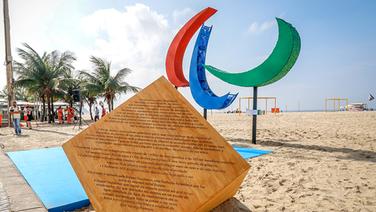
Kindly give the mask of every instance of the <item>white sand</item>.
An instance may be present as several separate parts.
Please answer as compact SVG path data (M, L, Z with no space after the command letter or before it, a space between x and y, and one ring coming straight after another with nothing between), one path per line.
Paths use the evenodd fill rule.
M235 144L273 150L272 154L249 160L251 169L236 197L242 201L253 211L262 211L266 210L277 211L326 211L330 210L341 211L376 211L376 112L341 112L339 113L289 113L274 115L259 116L258 125L258 136L259 140L257 145L251 145L251 117L236 114L226 115L209 116L209 120L222 135Z
M251 116L235 114L220 114L208 115L209 120L218 131L233 144L271 150L273 153L256 158L250 159L251 169L236 197L253 211L327 211L331 210L340 211L376 211L376 112L339 112L335 113L287 113L275 115L270 114L258 118L258 145L251 145ZM19 137L13 135L13 131L8 128L0 128L0 143L5 145L4 151L11 151L55 146L59 146L80 131L70 126L51 126L44 124L42 126L36 127L32 130L23 130L23 136Z

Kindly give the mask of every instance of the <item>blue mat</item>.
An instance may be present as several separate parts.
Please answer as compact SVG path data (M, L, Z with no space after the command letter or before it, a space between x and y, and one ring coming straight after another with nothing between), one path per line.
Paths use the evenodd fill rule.
M247 159L256 157L266 154L273 152L270 150L263 150L252 148L246 148L234 146L232 147L245 159Z
M59 148L51 148L23 151L11 152L7 153L11 159L47 209L52 212L69 211L89 205L89 201L81 185L62 148L58 147Z
M81 208L85 206L89 205L89 201L62 148L58 147L56 148L50 148L31 150L26 151L8 152L8 155L42 202L49 212L57 212L68 211ZM270 153L273 151L266 150L262 150L251 148L246 148L234 146L234 149L245 159L251 158Z

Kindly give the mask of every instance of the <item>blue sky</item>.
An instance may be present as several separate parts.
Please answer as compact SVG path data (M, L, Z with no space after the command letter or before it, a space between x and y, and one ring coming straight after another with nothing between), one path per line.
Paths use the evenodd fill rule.
M112 61L114 70L125 66L135 70L129 77L129 82L143 87L164 73L164 61L168 46L177 30L193 15L208 6L215 7L218 11L206 24L214 26L211 37L206 62L219 68L235 72L243 71L256 66L268 56L275 45L278 33L274 17L280 17L293 24L297 29L301 37L302 43L301 53L294 67L282 80L259 89L259 96L277 96L278 106L283 109L296 110L299 104L303 110L323 109L325 97L347 97L352 102L364 102L376 109L376 101L368 102L368 92L376 94L376 40L376 29L374 21L376 20L376 1L216 1L120 1L58 0L54 1L44 0L13 0L9 2L11 7L12 41L13 56L17 60L15 48L20 47L22 42L27 42L39 52L57 49L62 51L69 50L75 52L78 59L76 65L77 69L91 69L87 58L92 55L104 57ZM226 84L208 74L209 83L213 91L219 95L229 92L240 92L239 96L247 96L252 94L251 88L242 88ZM193 38L185 54L184 67L186 76L188 76L188 68L194 40ZM5 86L5 66L0 69L0 87ZM187 87L180 91L194 104ZM121 96L118 101L119 103L130 96ZM234 103L228 109L235 109L238 103ZM0 48L4 49L2 40L0 42ZM4 54L1 50L0 57L4 59ZM1 27L1 37L3 40L3 32Z

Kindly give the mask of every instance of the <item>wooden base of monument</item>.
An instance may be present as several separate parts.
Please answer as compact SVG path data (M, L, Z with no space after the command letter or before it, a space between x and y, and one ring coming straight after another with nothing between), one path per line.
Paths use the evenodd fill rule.
M200 114L189 103L165 78L161 77L153 83L100 120L80 133L63 145L64 150L68 157L95 210L99 211L209 211L233 196L238 189L248 171L250 166Z

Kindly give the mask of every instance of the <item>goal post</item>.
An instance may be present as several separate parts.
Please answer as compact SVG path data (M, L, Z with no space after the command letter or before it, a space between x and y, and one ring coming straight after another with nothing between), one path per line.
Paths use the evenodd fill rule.
M328 103L333 102L333 111L340 111L341 107L341 102L345 101L344 102L346 103L345 108L345 110L347 110L348 102L348 98L326 98L325 101L325 112L328 112Z
M276 108L277 99L276 97L257 97L257 100L265 100L265 113L269 112L268 111L268 100L272 100L274 104L274 108ZM247 101L247 105L248 107L246 108L250 109L251 107L251 100L253 100L253 97L245 96L247 97L239 97L239 104L238 111L241 111L242 100L246 100Z

